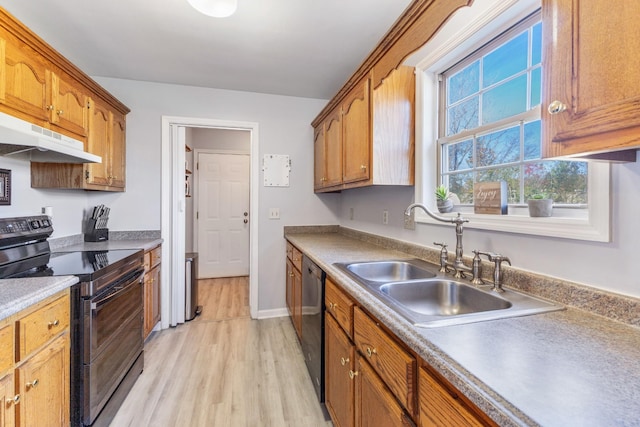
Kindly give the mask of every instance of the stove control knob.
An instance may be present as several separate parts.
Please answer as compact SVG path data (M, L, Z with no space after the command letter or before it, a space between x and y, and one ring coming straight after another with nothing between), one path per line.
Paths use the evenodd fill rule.
M32 221L31 222L31 227L35 229L40 228L40 222L38 220L34 220Z

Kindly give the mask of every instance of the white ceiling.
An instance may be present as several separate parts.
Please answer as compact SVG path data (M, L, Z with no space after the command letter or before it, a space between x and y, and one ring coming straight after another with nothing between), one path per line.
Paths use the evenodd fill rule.
M89 75L276 94L325 99L331 98L347 80L409 4L411 0L238 0L238 11L232 17L220 19L199 14L184 0L0 0L0 4L37 34Z

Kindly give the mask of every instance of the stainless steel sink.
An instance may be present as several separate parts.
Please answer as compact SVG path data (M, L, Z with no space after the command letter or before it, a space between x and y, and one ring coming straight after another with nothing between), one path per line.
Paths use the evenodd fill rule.
M352 263L345 266L349 271L355 275L365 280L376 282L381 282L400 281L431 278L436 277L436 273L420 267L410 261L376 261L372 262Z
M494 294L487 293L476 288L451 280L437 279L432 280L392 283L382 285L378 290L383 293L408 310L423 315L454 316L464 314L506 309L512 306L510 302Z
M453 280L438 271L438 267L417 259L415 260L358 262L354 263L339 263L333 264L366 288L381 301L415 325L421 327L433 327L455 325L529 315L553 311L562 310L563 306L529 295L506 288L503 293L492 292L490 285L477 287L461 281Z

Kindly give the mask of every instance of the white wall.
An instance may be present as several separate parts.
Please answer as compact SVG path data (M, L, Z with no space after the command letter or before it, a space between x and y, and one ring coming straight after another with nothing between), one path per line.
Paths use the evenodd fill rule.
M339 205L339 195L315 196L313 192L313 132L310 124L327 100L309 99L242 92L103 78L95 78L98 82L133 110L127 118L127 192L111 200L113 229L160 229L160 191L161 119L162 115L254 122L259 123L259 159L265 154L289 154L292 163L289 188L259 187L259 207L252 207L253 215L259 215L259 241L258 255L259 265L259 311L282 309L285 305L285 246L282 229L285 225L336 224ZM274 206L280 209L281 220L268 220L268 210Z
M637 270L639 252L640 222L637 215L640 210L640 159L636 163L612 165L612 243L601 243L465 229L464 234L465 255L469 255L473 249L487 250L501 253L509 257L515 267L545 274L622 294L640 297L640 279ZM404 230L403 225L403 211L414 199L414 187L396 188L374 188L344 191L341 196L340 225L432 247L434 241L445 241L452 250L455 245L455 232L452 225L438 225L416 224L416 230ZM389 210L389 225L382 225L382 212L385 208ZM591 199L590 203L604 202L610 195L602 194L597 201ZM349 219L350 207L354 207L354 220Z

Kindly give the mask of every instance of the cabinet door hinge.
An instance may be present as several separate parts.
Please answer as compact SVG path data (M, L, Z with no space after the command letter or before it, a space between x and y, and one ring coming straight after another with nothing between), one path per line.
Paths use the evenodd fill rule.
M199 212L196 212L196 219L199 219Z
M90 173L88 169L86 170L85 171L85 179L88 180L90 175Z

